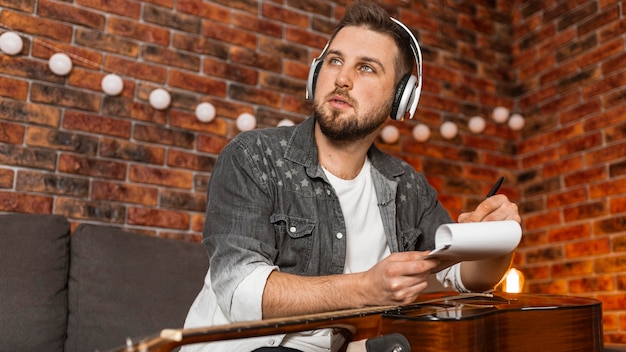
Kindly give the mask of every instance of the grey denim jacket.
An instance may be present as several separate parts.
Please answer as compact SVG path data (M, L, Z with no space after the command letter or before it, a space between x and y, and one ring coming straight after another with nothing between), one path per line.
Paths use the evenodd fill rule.
M229 312L233 293L241 281L259 265L278 266L281 271L301 275L325 275L342 273L346 254L345 222L337 196L326 178L318 160L318 154L314 136L314 117L310 117L297 126L259 129L241 133L225 147L218 158L209 183L206 219L203 236L210 259L211 280L221 309ZM440 224L453 222L448 213L438 201L436 192L421 173L416 172L408 163L380 151L375 145L368 152L378 203L387 241L391 251L430 250L434 248L434 234Z

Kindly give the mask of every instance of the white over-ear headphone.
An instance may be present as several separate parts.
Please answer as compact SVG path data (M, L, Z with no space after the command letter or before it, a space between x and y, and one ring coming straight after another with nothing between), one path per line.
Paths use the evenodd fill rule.
M420 96L422 85L422 59L421 50L415 37L409 29L400 21L390 16L391 20L404 30L410 39L410 47L413 53L417 69L417 76L410 74L405 74L397 85L391 112L390 117L395 120L403 120L404 116L408 113L410 119L414 116ZM313 60L308 76L306 88L306 98L312 101L318 75L323 63L323 59L330 44L330 42L325 45L319 57Z

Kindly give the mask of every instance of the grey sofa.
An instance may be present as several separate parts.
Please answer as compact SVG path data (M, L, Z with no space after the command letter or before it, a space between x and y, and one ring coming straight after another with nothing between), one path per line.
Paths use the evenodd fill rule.
M81 223L70 235L70 224L64 217L51 215L6 214L0 217L0 351L77 352L105 351L124 346L127 338L135 339L155 334L162 329L182 327L188 309L201 287L208 265L207 255L202 244L160 238L122 231L114 228Z

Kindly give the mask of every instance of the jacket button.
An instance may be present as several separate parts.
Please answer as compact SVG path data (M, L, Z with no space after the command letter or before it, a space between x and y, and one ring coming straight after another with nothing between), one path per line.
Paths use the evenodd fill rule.
M338 239L342 239L344 235L342 234L344 233L339 232L336 234L336 238Z

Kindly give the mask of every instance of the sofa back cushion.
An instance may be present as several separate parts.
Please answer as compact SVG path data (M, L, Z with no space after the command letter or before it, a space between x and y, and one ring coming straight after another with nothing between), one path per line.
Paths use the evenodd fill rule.
M201 244L132 233L109 227L86 224L80 224L72 235L71 250L71 264L69 286L69 322L66 352L81 352L103 351L125 346L126 337L136 341L141 338L159 333L162 328L182 328L188 310L203 284L203 280L208 268L208 258L204 248Z
M23 214L7 214L0 217L0 351L63 351L67 324L67 283L69 267L69 251L70 227L68 222L64 217L53 215Z

